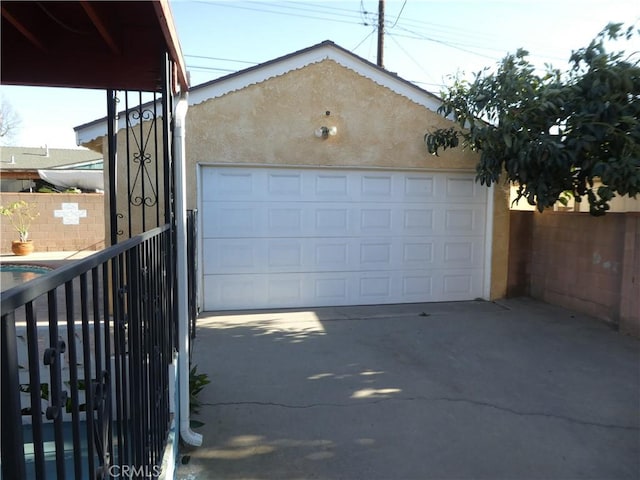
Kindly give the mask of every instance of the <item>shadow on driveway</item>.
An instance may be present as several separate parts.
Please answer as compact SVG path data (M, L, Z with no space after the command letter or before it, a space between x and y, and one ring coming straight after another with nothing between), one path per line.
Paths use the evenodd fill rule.
M212 381L199 396L204 405L194 418L203 422L204 446L186 452L189 462L179 467L177 479L543 479L628 479L640 477L640 343L591 318L526 298L497 302L470 302L311 309L302 311L236 312L203 314L199 319L193 361Z

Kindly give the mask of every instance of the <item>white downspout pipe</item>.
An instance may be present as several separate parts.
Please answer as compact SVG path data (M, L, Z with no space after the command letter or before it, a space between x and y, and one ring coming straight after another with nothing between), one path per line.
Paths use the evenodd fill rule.
M186 92L181 93L175 109L174 140L175 209L176 235L177 300L179 323L178 334L179 348L178 365L179 387L179 404L180 436L185 443L192 446L201 446L203 439L202 435L192 431L190 425L189 358L189 316L187 287L188 283L187 253L186 193L185 162L185 123L188 106L188 96Z

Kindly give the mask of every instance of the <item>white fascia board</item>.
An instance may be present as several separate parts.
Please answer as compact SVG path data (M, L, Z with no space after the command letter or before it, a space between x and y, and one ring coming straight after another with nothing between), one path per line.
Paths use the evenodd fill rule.
M75 132L76 136L76 145L81 146L99 138L107 136L108 125L106 117L76 128ZM118 112L117 128L118 132L126 127L126 119L122 112ZM156 102L156 120L162 118L162 103L159 98ZM129 128L139 124L140 116L130 116L129 123ZM153 102L143 103L144 111L154 112ZM143 122L151 118L143 114L142 116ZM131 107L130 113L135 111L135 107Z
M98 138L103 137L107 135L107 123L106 119L101 119L103 120L96 121L75 130L76 139L76 143L78 146L82 146Z
M299 53L236 75L232 75L228 78L217 81L212 81L210 85L201 88L197 87L190 91L189 104L194 105L204 102L267 80L327 59L331 60L407 98L412 101L435 112L441 103L438 98L399 78L374 66L369 65L355 57L329 45L324 45L305 52Z
M356 56L329 45L320 46L270 62L213 81L208 85L191 89L189 93L189 105L195 105L204 102L267 80L327 59L332 60L381 86L385 87L432 111L436 112L441 103L439 98L400 78L395 75L364 61ZM81 145L107 135L107 125L106 118L87 125L76 131L77 144ZM123 117L118 119L118 130L126 127ZM132 125L138 124L137 120L133 118ZM159 104L158 111L161 117L161 108Z

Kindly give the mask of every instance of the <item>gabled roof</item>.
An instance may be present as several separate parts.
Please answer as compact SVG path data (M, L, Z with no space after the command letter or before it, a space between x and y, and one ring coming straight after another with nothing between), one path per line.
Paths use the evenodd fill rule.
M189 105L195 105L247 87L327 59L331 60L409 99L414 102L434 111L441 105L441 98L347 50L331 41L328 40L315 45L281 57L256 65L194 87L189 90ZM78 126L74 127L78 145L87 145L94 140L107 135L106 117ZM124 128L125 112L119 112L119 128ZM142 107L150 106L153 102L149 102Z
M269 79L323 60L329 59L409 99L434 111L441 105L441 98L357 55L329 40L318 44L255 66L222 77L191 88L189 92L189 103L194 105Z
M0 171L22 171L57 168L90 168L91 164L100 163L103 161L102 155L90 150L82 149L67 149L19 147L0 147Z

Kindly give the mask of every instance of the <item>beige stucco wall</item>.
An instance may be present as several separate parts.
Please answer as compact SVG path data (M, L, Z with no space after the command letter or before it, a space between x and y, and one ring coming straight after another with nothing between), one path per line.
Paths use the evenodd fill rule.
M190 107L187 116L186 140L187 172L187 208L197 208L197 164L219 163L312 166L370 167L462 170L473 171L478 159L476 154L460 149L447 150L437 157L428 154L422 139L428 130L453 125L447 119L331 60L320 62ZM495 187L491 299L505 296L507 282L508 232L508 191ZM313 132L321 126L337 126L337 135L326 139L317 138Z
M187 116L187 136L186 145L188 185L196 185L196 164L201 163L226 163L249 164L363 167L474 169L476 162L475 154L458 149L448 150L439 157L428 155L422 138L428 129L451 126L449 122L435 113L331 60L326 60L190 107ZM313 131L322 126L337 126L338 134L325 140L316 137ZM188 188L188 208L196 207L196 188Z
M428 155L423 140L425 132L441 127L448 127L453 124L436 113L385 87L381 86L332 60L325 60L226 94L189 107L186 124L186 157L187 209L197 208L197 169L199 164L224 164L351 167L474 171L478 154L460 149L445 150L439 157ZM496 184L493 193L494 216L491 270L491 300L506 295L509 228L508 190ZM118 207L121 212L127 199L126 192L125 137L121 130L118 134L119 184ZM320 126L337 126L337 135L326 139L317 138L314 133ZM108 159L105 141L93 147L102 149ZM138 231L139 218L134 218L134 234ZM128 219L120 219L124 226Z

